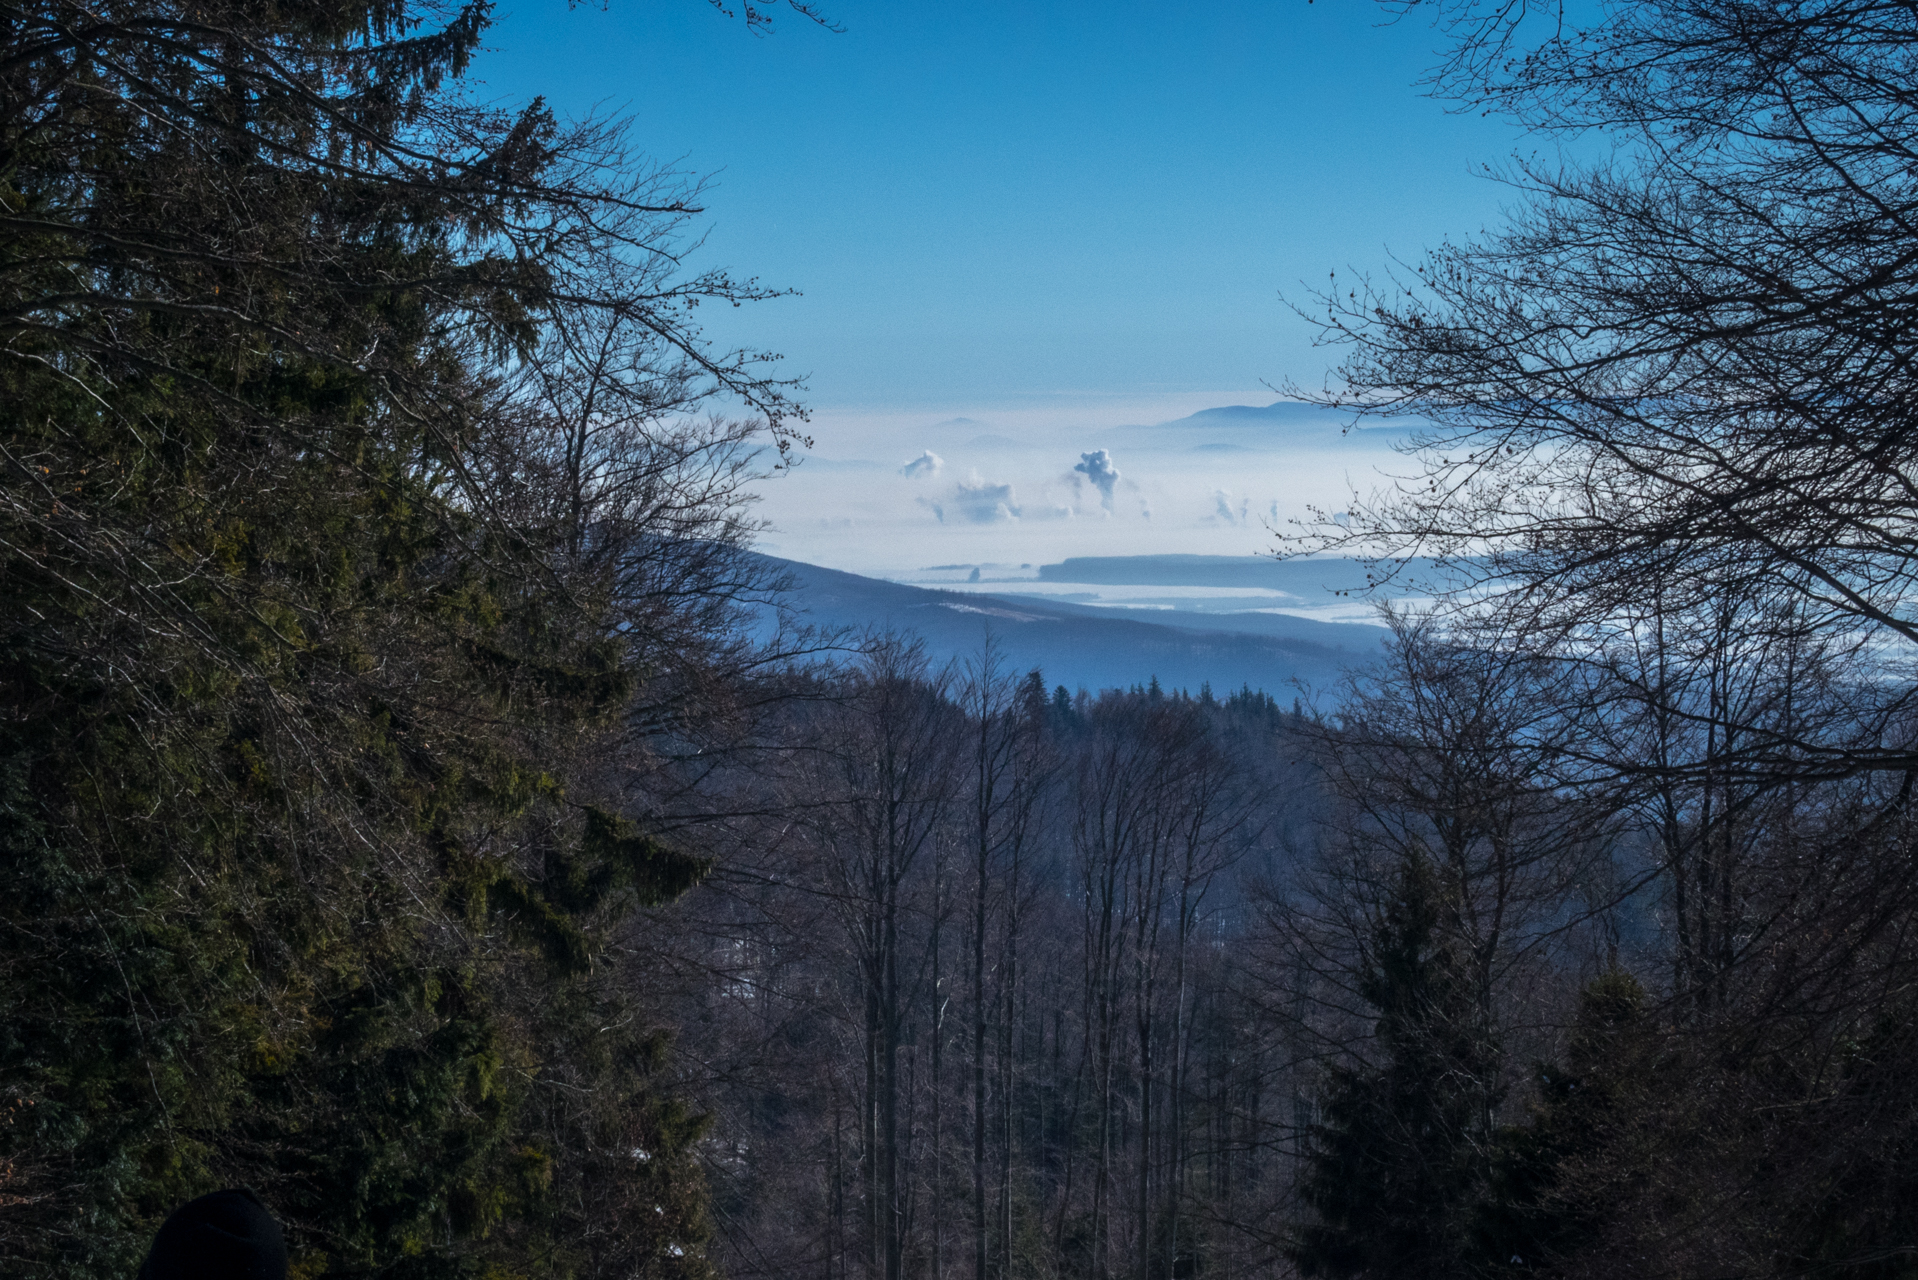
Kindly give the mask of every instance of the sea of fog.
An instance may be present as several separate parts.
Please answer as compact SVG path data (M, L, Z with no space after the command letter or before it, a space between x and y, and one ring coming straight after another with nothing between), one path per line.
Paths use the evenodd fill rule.
M1352 589L1364 584L1349 562L1251 560L1276 551L1318 511L1333 516L1413 469L1400 452L1408 430L1353 426L1350 414L1283 401L1259 405L1213 405L1157 421L1129 421L1167 411L1163 404L1015 408L997 412L821 414L809 429L815 442L794 468L764 484L757 514L771 525L759 545L775 556L893 581L999 595L1030 595L1087 605L1209 613L1267 610L1335 621L1371 620L1375 603ZM1110 561L1103 571L1071 566ZM1251 567L1235 577L1235 559Z

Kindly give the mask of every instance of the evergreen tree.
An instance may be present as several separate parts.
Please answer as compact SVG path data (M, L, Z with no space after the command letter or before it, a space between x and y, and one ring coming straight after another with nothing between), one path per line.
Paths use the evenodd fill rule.
M1049 719L1054 732L1061 732L1073 723L1080 713L1071 692L1061 683L1055 687L1049 709Z
M1653 1081L1655 1046L1644 989L1628 972L1616 969L1590 981L1582 992L1563 1064L1539 1064L1533 1072L1537 1098L1527 1124L1509 1126L1498 1135L1487 1197L1479 1212L1476 1246L1483 1271L1535 1271L1556 1264L1591 1246L1603 1225L1625 1199L1616 1182L1640 1163L1628 1154L1633 1117Z
M663 1046L631 1005L635 977L608 943L622 920L694 884L704 865L627 822L598 760L698 674L697 633L720 645L725 612L639 601L631 566L681 565L669 602L724 594L724 565L672 549L737 541L725 482L739 431L628 436L656 480L719 470L678 524L591 517L548 458L573 409L542 394L560 361L596 398L592 421L658 422L723 389L776 416L787 404L747 356L712 355L685 318L698 299L753 296L717 275L678 283L658 268L691 194L626 165L616 127L473 107L454 90L491 9L352 0L263 5L232 0L28 0L0 26L0 1083L13 1122L0 1129L0 1270L19 1276L127 1276L166 1210L218 1184L252 1184L287 1223L299 1275L700 1274L704 1213L690 1148L699 1124L649 1083ZM664 647L660 612L685 623ZM610 555L579 552L617 534Z
M1045 689L1043 672L1035 666L1021 679L1018 689L1018 700L1021 714L1030 727L1043 728L1050 705Z
M1497 1102L1496 1050L1482 1025L1462 958L1447 936L1441 886L1425 859L1412 853L1402 861L1379 909L1357 990L1376 1012L1374 1064L1334 1068L1322 1099L1320 1123L1314 1126L1300 1193L1316 1219L1298 1229L1287 1252L1305 1276L1369 1276L1427 1280L1462 1274L1468 1250L1471 1218L1484 1186L1483 1158L1492 1108Z

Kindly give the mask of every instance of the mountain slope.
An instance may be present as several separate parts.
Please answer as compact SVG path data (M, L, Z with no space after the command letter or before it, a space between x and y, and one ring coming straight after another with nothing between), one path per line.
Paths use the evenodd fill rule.
M1182 418L1154 425L1131 425L1109 428L1094 435L1101 444L1147 449L1279 451L1300 449L1385 449L1404 440L1417 424L1371 420L1361 425L1352 411L1293 401L1280 401L1265 406L1235 405L1204 409Z
M1327 603L1332 593L1360 594L1372 585L1369 575L1376 572L1360 559L1336 557L1281 559L1266 555L1221 555L1161 554L1140 556L1074 557L1038 567L1038 577L1043 582L1097 585L1136 585L1267 589L1285 592L1312 606ZM1436 562L1422 558L1407 562L1400 570L1400 579L1438 577ZM1386 591L1387 598L1401 592Z
M936 663L976 654L988 633L999 640L1007 664L1018 670L1040 667L1048 683L1093 689L1143 684L1156 676L1165 687L1196 690L1206 682L1221 691L1245 685L1281 693L1293 680L1320 687L1334 681L1343 669L1370 658L1385 633L1378 628L1251 613L1214 617L1141 610L1113 610L1029 598L1010 598L933 590L877 580L797 562L767 558L793 583L787 602L811 625L865 631L893 629L921 636Z

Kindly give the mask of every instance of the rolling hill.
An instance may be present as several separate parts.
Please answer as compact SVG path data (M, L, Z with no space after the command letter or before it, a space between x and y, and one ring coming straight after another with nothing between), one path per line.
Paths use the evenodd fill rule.
M1247 685L1280 694L1297 682L1313 687L1327 687L1347 668L1370 659L1387 633L1374 626L1318 622L1286 615L1253 612L1201 615L1152 610L1097 607L1027 597L1013 598L936 590L877 580L799 562L766 558L791 580L788 604L810 625L864 632L892 629L919 635L936 663L975 654L988 634L998 638L1008 664L1017 669L1041 668L1048 683L1092 689L1143 684L1156 676L1165 687L1196 690L1206 682L1219 692Z

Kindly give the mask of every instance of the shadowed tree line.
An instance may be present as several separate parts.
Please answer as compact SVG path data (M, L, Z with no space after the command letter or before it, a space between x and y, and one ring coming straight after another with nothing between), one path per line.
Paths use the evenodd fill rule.
M1911 1087L1910 821L1901 777L1775 782L1740 777L1715 706L1744 707L1743 733L1841 715L1861 693L1847 675L1729 627L1682 733L1588 671L1481 631L1400 618L1386 653L1315 714L1248 691L1228 699L1149 687L1077 695L995 669L990 649L962 667L930 670L911 647L885 642L766 721L765 752L724 783L717 869L653 935L681 1087L713 1117L705 1145L723 1265L732 1275L1075 1277L1901 1273L1917 1095ZM1598 773L1594 762L1629 745L1628 760L1672 767Z
M818 676L817 696L782 713L763 756L740 779L761 810L726 819L733 845L657 941L686 965L671 999L684 1087L712 1110L708 1156L726 1268L735 1275L1193 1275L1230 1207L1272 1195L1281 1172L1259 1148L1289 1133L1291 1101L1272 1074L1293 1072L1271 1026L1242 999L1244 957L1232 954L1258 915L1248 888L1281 862L1310 817L1312 774L1295 752L1300 715L1249 689L1224 700L1151 687L1077 694L1001 668L992 646L963 665L931 670L915 646L885 639L847 670Z

